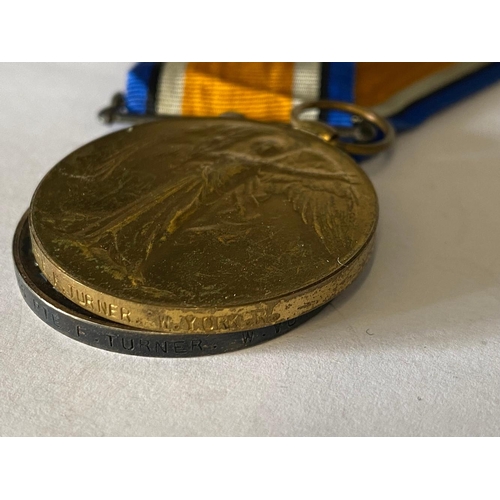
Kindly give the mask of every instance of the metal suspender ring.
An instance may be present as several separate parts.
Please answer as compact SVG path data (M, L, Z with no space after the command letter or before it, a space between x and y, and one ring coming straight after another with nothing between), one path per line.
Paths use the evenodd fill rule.
M382 151L390 147L395 137L394 129L388 121L370 109L351 103L337 101L323 100L306 102L293 108L291 115L291 122L293 127L300 130L311 133L320 137L324 140L333 144L350 154L357 155L372 155ZM382 132L383 136L382 138L373 142L364 143L362 142L347 142L342 140L342 136L349 136L355 140L361 139L354 134L346 134L344 129L332 126L325 123L299 119L301 113L308 109L314 108L325 110L333 110L347 112L359 118L363 121L375 127Z

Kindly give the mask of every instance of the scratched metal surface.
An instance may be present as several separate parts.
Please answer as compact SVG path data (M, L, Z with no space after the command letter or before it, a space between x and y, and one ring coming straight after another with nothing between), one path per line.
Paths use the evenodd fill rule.
M374 258L357 283L310 321L284 336L248 350L213 357L189 359L158 359L130 357L94 349L63 336L40 321L26 306L17 288L10 247L16 224L27 207L35 187L48 169L69 152L108 131L93 115L123 83L128 64L81 64L73 65L0 65L0 152L0 199L2 216L0 220L0 378L0 435L481 435L500 434L500 234L498 227L500 180L500 86L496 85L434 118L415 131L398 138L394 151L363 164L379 193L380 223Z

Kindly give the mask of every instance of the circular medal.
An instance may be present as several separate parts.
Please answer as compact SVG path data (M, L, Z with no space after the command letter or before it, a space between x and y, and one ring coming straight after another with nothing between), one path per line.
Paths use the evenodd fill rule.
M135 126L109 135L83 146L58 163L42 180L33 197L28 220L34 256L44 276L57 291L74 304L93 315L137 329L174 334L221 334L252 330L286 322L321 307L349 285L360 272L370 255L378 214L377 198L370 180L347 154L317 137L288 126L221 118L178 118Z

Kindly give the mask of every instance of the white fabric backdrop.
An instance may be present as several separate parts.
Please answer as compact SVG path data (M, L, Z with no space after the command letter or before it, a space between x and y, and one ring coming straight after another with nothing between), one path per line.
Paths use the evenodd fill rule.
M10 245L15 227L40 179L57 161L77 147L111 130L97 122L95 115L115 91L123 89L128 64L59 64L0 65L0 192L1 214L0 239L0 435L236 435L283 436L300 435L499 435L500 424L500 84L486 90L429 120L418 129L400 136L393 151L363 164L379 194L381 210L375 257L358 282L312 320L283 337L257 347L225 355L193 359L148 359L109 353L73 341L40 322L24 303L15 283Z

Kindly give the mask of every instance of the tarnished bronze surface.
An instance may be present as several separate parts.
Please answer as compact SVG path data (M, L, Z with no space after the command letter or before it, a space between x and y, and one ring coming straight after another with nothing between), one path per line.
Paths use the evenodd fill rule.
M338 294L358 275L370 254L378 213L376 195L368 178L347 154L311 135L285 126L264 124L245 120L182 118L140 125L103 137L75 151L54 167L41 182L31 202L30 229L35 258L51 284L69 299L93 313L130 326L168 333L222 333L251 329L282 322L313 310Z

